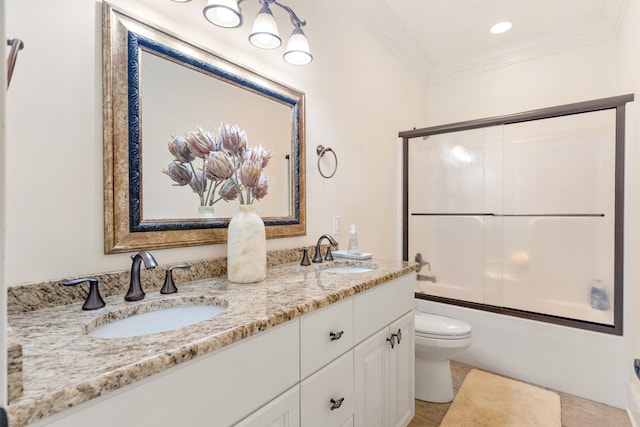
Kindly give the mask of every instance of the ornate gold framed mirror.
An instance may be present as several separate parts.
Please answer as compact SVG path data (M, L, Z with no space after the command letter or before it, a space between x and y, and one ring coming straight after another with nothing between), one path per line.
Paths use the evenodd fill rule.
M237 202L215 204L213 217L199 217L197 196L187 187L177 187L162 171L172 159L166 144L175 136L180 136L201 127L213 132L222 123L234 123L246 131L251 145L260 145L274 152L266 172L270 179L269 194L255 206L266 225L267 238L298 236L306 234L305 177L305 100L304 93L269 79L220 57L209 51L134 18L104 2L103 7L103 77L105 253L224 243L229 220L237 210Z

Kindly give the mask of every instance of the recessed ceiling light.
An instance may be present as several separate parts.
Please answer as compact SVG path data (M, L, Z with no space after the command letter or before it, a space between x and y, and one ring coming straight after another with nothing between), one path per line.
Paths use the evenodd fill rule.
M503 33L507 31L512 27L512 23L507 21L506 21L495 24L490 29L490 33L496 34Z

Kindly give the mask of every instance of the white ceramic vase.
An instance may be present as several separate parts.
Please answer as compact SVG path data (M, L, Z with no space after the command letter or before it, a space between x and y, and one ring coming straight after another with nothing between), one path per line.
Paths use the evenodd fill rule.
M255 213L255 207L251 205L239 205L239 211L231 220L228 227L227 256L227 270L228 280L235 283L250 283L262 281L266 278L266 236L264 223L260 216Z

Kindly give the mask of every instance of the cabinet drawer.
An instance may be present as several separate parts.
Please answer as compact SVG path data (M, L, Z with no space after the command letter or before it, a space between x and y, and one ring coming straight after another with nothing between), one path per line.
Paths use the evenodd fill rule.
M349 351L338 359L301 383L301 414L303 427L329 427L349 425L349 420L353 418L354 408L353 357L353 352Z
M349 298L312 313L301 318L301 379L307 377L353 347L353 299Z
M413 309L414 305L415 275L409 274L359 294L354 297L354 343L357 344L397 319L404 314Z

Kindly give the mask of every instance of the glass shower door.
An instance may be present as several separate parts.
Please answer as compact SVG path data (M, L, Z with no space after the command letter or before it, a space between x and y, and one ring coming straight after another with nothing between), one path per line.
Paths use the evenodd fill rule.
M613 325L615 169L615 110L599 111L508 125L504 126L503 211L503 301L505 306L522 310Z
M409 145L409 259L419 253L424 264L417 275L416 292L457 300L608 325L614 325L614 280L616 111L605 110L441 134L411 141Z

